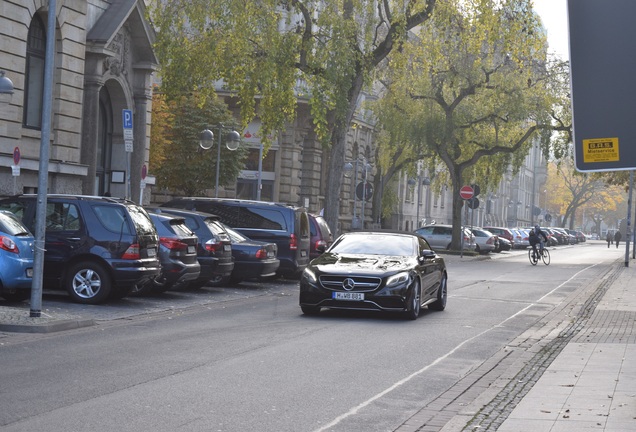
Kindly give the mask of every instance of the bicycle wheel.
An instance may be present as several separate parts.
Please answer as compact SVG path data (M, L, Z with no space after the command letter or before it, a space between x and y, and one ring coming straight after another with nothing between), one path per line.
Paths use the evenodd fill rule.
M545 265L549 265L550 263L550 254L546 247L544 248L542 252L541 258L542 260Z
M530 262L533 266L537 265L538 261L538 259L534 256L533 255L533 251L534 250L530 249L528 251L528 257Z

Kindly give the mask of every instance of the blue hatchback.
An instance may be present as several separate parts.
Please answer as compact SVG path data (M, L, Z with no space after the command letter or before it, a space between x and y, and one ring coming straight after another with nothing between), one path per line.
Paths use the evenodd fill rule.
M10 301L20 301L29 298L33 275L34 237L18 218L8 211L0 211L0 296Z

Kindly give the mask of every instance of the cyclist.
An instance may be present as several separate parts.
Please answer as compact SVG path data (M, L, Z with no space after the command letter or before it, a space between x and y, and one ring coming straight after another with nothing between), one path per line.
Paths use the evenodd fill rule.
M537 252L536 245L539 244L542 251L543 247L543 242L546 242L548 239L546 233L542 231L539 225L535 225L534 229L531 229L529 235L529 242L531 246L533 251L533 255L534 259L538 259L540 255ZM542 241L541 237L543 237L543 241Z

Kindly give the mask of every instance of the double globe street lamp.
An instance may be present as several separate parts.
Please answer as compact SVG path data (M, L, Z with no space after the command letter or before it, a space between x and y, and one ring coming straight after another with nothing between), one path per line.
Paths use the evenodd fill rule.
M0 71L0 103L10 103L11 99L14 92L14 87L12 82L9 78L5 76L5 71Z
M212 127L218 130L218 136L219 136L217 148L216 172L215 189L215 197L218 198L219 181L221 154L221 143L224 129L223 125ZM199 145L202 149L207 150L212 149L214 142L214 134L210 129L205 129L200 133L199 140ZM226 147L229 151L234 151L239 148L240 140L240 134L236 131L232 130L227 133L225 141Z

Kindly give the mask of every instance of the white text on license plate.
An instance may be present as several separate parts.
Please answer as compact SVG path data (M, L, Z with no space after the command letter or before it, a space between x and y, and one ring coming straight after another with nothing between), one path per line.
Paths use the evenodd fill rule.
M332 298L336 300L341 300L360 301L364 300L364 294L362 293L350 292L333 292L332 294Z
M148 257L155 257L156 255L156 250L153 248L149 248L148 247L147 252Z

